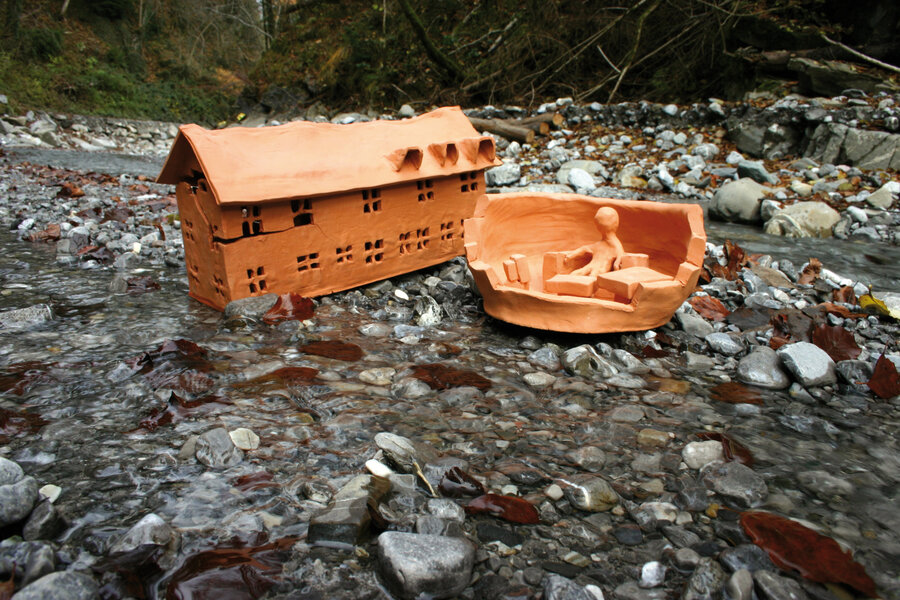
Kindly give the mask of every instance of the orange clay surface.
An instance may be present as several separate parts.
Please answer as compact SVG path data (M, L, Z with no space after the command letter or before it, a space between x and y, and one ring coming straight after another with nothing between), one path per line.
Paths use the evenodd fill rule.
M263 294L293 292L308 296L328 294L443 262L463 253L462 222L472 214L477 200L484 192L484 169L499 164L492 139L478 134L458 107L439 109L416 118L399 121L377 121L344 125L302 122L263 128L233 128L211 132L193 124L182 126L158 181L177 184L176 188L191 296L221 311L230 300Z
M595 333L644 330L663 325L695 288L704 256L706 239L701 208L695 205L601 199L571 194L518 193L485 195L478 200L473 217L465 222L466 255L488 314L507 322L542 329L581 333ZM618 223L611 217L610 208L616 212Z

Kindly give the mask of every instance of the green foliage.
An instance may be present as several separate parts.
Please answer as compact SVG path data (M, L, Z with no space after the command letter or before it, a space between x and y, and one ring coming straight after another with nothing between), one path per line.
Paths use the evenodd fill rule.
M134 12L134 4L133 0L91 0L89 3L90 9L94 14L107 19L115 20L124 18Z
M21 30L22 46L22 53L26 58L34 60L45 60L58 55L62 52L63 44L63 31L55 28L27 28Z

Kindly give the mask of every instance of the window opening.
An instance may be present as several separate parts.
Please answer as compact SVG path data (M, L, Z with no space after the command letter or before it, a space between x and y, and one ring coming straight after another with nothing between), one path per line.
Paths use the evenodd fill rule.
M349 245L345 247L340 247L336 248L335 252L337 257L336 261L338 264L351 262L353 257L352 252L352 245Z
M321 264L318 262L319 254L317 253L311 253L307 255L302 255L297 257L297 268L298 272L303 272L303 271L319 269Z
M366 253L365 260L366 264L371 264L375 262L381 262L384 257L384 253L379 251L384 247L383 239L378 239L373 242L369 241L365 242L364 249Z

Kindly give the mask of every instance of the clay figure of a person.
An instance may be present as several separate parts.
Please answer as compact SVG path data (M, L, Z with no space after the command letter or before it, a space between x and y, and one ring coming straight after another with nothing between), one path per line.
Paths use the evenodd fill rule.
M583 266L574 270L569 274L574 275L595 277L603 273L619 269L624 252L622 245L616 234L619 224L619 219L616 210L610 207L602 207L595 212L594 221L601 235L601 240L566 253L565 258L565 265L582 264L587 257L588 262Z

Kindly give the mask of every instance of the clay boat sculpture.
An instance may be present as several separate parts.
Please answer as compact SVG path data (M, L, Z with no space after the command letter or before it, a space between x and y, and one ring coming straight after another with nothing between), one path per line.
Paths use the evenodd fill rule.
M541 329L577 333L599 333L647 330L664 324L695 289L705 253L705 234L702 209L697 205L604 199L572 194L513 193L483 195L477 202L473 217L464 223L465 249L470 269L483 298L485 311L493 317L514 324Z

